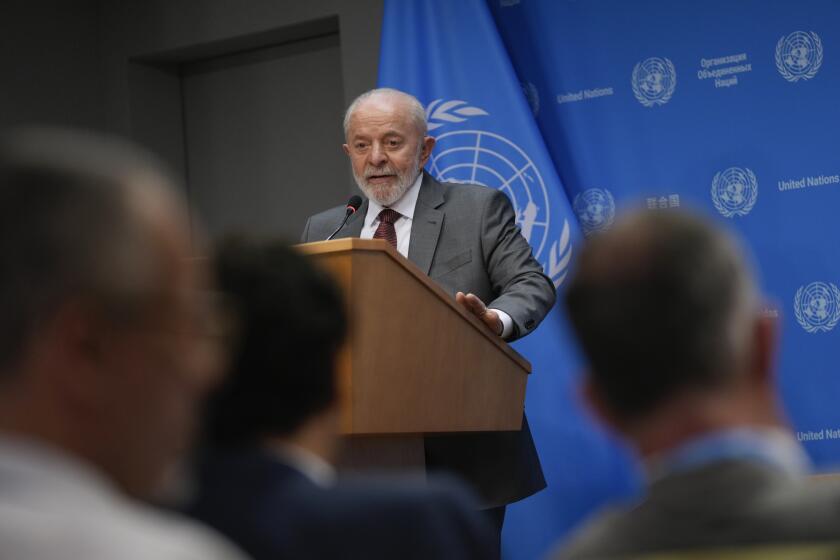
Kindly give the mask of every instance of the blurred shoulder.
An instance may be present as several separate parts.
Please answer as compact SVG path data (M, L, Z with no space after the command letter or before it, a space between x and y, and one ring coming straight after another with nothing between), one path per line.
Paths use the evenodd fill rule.
M397 510L412 510L419 514L447 511L457 514L472 515L478 508L477 501L467 488L452 477L434 477L427 479L399 476L379 476L375 478L362 477L352 478L334 488L331 493L338 499L355 501L360 505L365 505L378 512L393 512Z
M608 509L573 531L566 540L556 545L553 553L548 557L552 560L581 560L607 557L625 552L621 547L625 544L625 536L628 531L633 532L632 523L628 523L628 518L623 511L616 509Z
M149 506L132 504L131 511L127 512L124 533L126 540L136 540L138 557L169 559L168 558L189 560L193 559L220 560L242 560L246 557L223 536L208 527L174 512L159 510Z
M13 511L0 506L0 540L3 544L4 556L18 560L61 558L84 558L88 560L112 559L137 560L152 558L163 560L244 560L245 556L227 540L208 528L177 515L159 511L148 506L132 504L118 498L113 507L101 512L94 508L78 510L78 515L67 515L66 510L55 509L18 507Z

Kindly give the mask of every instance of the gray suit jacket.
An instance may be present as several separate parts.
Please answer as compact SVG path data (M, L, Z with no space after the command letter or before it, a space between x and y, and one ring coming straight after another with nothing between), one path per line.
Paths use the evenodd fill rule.
M652 484L643 500L637 504L603 513L577 533L556 555L556 559L579 559L629 557L651 552L680 551L761 544L827 541L840 540L840 486L827 482L809 482L805 479L794 477L772 465L744 460L729 460L669 475Z
M514 322L513 340L534 330L554 304L556 294L553 282L545 275L515 223L515 216L509 199L497 190L474 185L439 183L425 171L413 219L408 258L454 296L457 291L472 292L491 307L505 311ZM534 493L546 486L526 419L522 431L431 437L426 440L427 466L456 472L471 482L487 507L511 503ZM343 205L313 216L307 222L302 238L303 242L323 240L336 228L343 218L345 211ZM368 205L366 200L335 238L359 237Z

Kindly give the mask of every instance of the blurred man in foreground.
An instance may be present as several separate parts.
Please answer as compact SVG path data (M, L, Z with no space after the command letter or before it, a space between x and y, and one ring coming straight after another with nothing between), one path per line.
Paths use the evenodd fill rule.
M406 479L338 481L332 464L338 442L339 412L335 363L348 326L342 300L332 280L301 257L282 245L258 245L234 241L221 249L218 256L219 284L231 310L238 316L239 343L227 381L212 399L206 424L208 450L201 463L197 498L188 511L232 538L257 560L336 558L382 559L490 559L498 557L488 524L458 487Z
M153 496L190 441L196 403L215 376L215 356L198 329L204 312L197 294L203 283L190 263L188 221L181 205L168 190L169 182L146 157L126 145L90 134L29 129L0 138L0 532L0 556L17 560L82 559L231 559L241 557L212 533L191 523L153 511L129 498Z
M805 482L809 462L783 420L774 380L775 320L761 314L759 294L742 255L733 240L696 217L676 212L634 213L585 246L566 294L568 313L590 366L585 382L585 395L596 414L630 443L644 460L649 487L640 502L609 510L583 529L557 557L561 558L603 558L661 551L751 544L825 540L840 538L838 489Z

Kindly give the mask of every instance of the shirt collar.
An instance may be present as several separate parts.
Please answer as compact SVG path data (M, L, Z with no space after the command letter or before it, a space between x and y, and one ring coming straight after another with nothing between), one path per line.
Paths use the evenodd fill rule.
M424 173L421 171L410 188L405 192L401 198L389 207L398 212L404 217L412 221L415 210ZM378 217L380 212L385 208L373 199L369 199L369 207L366 219L366 225L370 226Z
M728 460L745 460L772 465L794 477L799 477L808 473L811 469L810 461L802 448L789 432L776 428L741 427L707 434L689 441L673 449L651 458L646 463L646 469L649 481L653 482L668 474L702 467L712 463Z
M269 446L272 454L285 464L300 472L314 484L323 488L327 488L335 484L337 476L334 467L318 455L295 444L274 442Z

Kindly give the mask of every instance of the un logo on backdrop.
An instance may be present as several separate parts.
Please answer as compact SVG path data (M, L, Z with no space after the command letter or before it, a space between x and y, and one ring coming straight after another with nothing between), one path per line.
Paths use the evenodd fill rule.
M746 216L752 209L757 201L758 191L757 180L754 173L748 168L731 167L721 172L716 173L712 181L711 194L712 202L720 214L728 218L736 216Z
M821 332L827 332L833 329L840 319L840 291L835 284L816 281L801 287L797 290L794 299L794 312L797 320L806 332L812 333Z
M502 190L512 201L522 233L532 244L537 256L545 245L549 216L549 202L544 182L540 174L527 154L511 141L497 134L480 130L456 130L437 135L435 152L430 159L429 168L439 181L477 184Z
M823 60L823 47L819 36L813 32L796 31L780 39L777 44L775 54L775 60L778 71L787 81L794 82L813 78L819 70Z
M572 251L570 225L565 220L560 237L551 243L547 260L543 253L548 240L551 215L548 192L541 174L527 153L512 141L498 134L484 130L460 129L445 132L437 136L435 148L427 166L430 173L440 181L477 184L503 191L511 200L516 216L516 223L533 248L535 257L545 263L546 273L558 287L565 278ZM439 99L429 104L426 110L430 131L453 123L461 123L472 117L489 115L482 109L470 106L465 101L457 100L446 101Z
M638 101L645 107L652 107L656 105L663 105L671 99L676 86L676 71L672 62L667 58L651 57L635 65L632 75L631 83L633 91Z
M609 228L613 223L615 216L615 203L612 195L608 189L591 188L581 192L574 197L573 207L586 236Z

